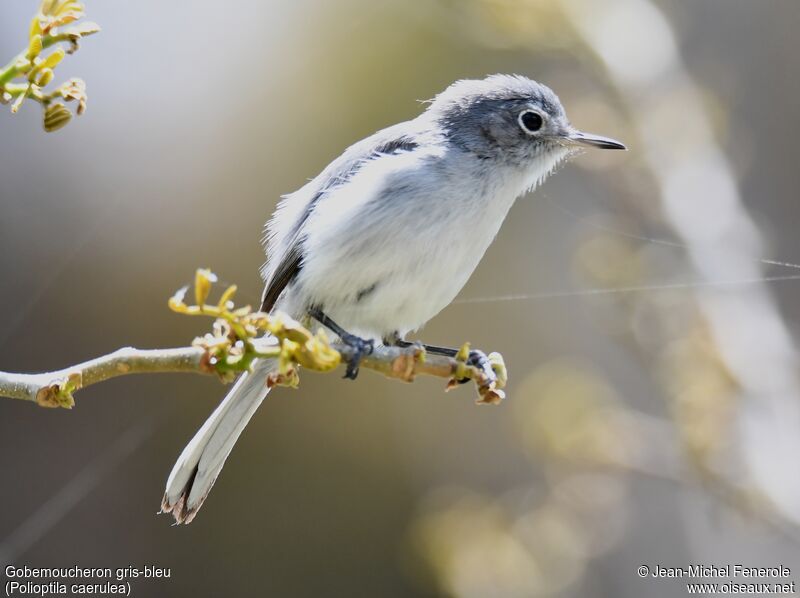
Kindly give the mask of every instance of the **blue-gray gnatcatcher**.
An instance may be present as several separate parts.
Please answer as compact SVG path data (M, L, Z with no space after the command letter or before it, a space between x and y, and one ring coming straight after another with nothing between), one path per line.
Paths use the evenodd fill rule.
M626 149L620 142L573 129L556 94L547 87L522 76L494 75L481 80L459 80L435 98L424 113L413 120L389 127L351 146L306 186L284 197L267 227L267 262L261 274L266 282L262 311L280 310L297 319L313 318L356 349L356 354L370 352L374 342L402 344L407 333L415 331L452 301L465 284L493 240L515 199L540 183L558 164L577 148ZM269 391L264 381L276 363L265 359L241 377L181 454L168 480L161 509L173 513L177 522L190 522L205 499L240 433ZM358 359L349 365L347 377L356 377ZM431 347L432 351L447 352L451 350ZM482 354L470 356L482 363Z

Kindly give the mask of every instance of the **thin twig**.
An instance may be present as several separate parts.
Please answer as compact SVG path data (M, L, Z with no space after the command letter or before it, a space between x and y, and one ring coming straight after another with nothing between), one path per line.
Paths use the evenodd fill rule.
M72 402L68 397L74 391L118 376L143 373L178 372L213 373L202 365L205 351L202 347L190 347L170 349L142 350L128 347L120 349L110 354L82 363L56 371L37 374L21 374L0 372L0 396L36 402L44 407L72 407Z

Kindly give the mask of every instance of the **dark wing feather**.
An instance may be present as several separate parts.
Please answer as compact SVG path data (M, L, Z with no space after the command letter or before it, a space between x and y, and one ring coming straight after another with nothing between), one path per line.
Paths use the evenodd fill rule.
M302 268L303 254L303 226L319 200L326 192L339 186L351 179L367 161L380 155L393 154L403 151L411 151L420 146L413 134L408 133L410 123L404 123L383 130L353 145L323 171L315 180L318 189L312 196L307 205L292 228L286 250L279 256L270 256L270 259L279 259L278 264L267 281L262 298L261 312L270 312L284 290L295 278Z
M302 255L300 249L300 244L296 243L291 247L265 287L262 300L261 311L267 313L271 311L283 291L299 272L302 266Z

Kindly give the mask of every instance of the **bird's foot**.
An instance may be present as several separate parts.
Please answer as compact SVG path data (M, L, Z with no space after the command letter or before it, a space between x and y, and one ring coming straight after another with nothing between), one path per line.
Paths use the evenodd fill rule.
M348 362L344 379L356 380L359 370L359 365L364 356L372 354L374 350L374 341L361 338L348 332L329 317L318 307L311 307L307 314L335 333L342 341L346 345L352 350L352 356L347 360Z
M469 355L466 361L466 364L477 368L484 373L488 380L496 380L496 375L486 354L479 350L470 350ZM460 384L464 384L470 382L470 378L463 378L456 381Z
M352 349L352 356L348 362L346 370L343 378L353 380L357 378L359 371L359 365L364 356L371 355L374 350L374 341L371 339L367 340L352 334L346 334L341 337L342 342Z

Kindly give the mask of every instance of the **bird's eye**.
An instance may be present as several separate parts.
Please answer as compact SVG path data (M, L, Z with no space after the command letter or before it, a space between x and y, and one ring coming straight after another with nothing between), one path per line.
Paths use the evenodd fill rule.
M521 127L528 133L533 133L541 129L543 122L543 118L539 113L532 110L526 110L521 112L518 119Z

